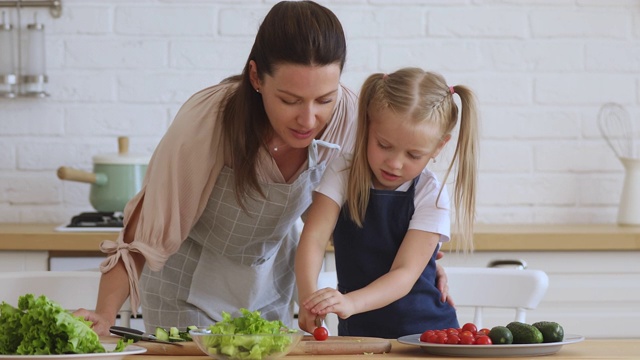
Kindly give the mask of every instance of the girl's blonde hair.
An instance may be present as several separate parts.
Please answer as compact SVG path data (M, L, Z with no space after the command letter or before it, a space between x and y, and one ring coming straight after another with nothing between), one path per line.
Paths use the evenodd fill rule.
M441 137L452 133L458 122L458 107L454 101L453 94L458 94L461 101L460 121L458 138L454 154L445 174L436 202L440 199L445 182L455 165L457 165L453 195L453 203L455 207L453 237L457 244L456 250L473 251L473 226L475 219L475 198L477 170L478 125L476 100L473 92L465 86L459 85L450 87L440 74L425 71L418 68L404 68L390 74L373 74L366 79L360 91L358 110L358 124L353 161L349 178L346 204L352 220L362 227L368 203L373 174L369 166L367 155L369 124L368 112L383 109L389 109L400 115L409 115L416 123L427 122L436 126L441 130Z

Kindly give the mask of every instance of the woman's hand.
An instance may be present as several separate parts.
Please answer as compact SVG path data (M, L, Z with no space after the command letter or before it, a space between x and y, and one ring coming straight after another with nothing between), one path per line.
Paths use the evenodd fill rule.
M332 288L325 288L317 291L310 295L302 304L303 307L316 316L323 317L330 313L334 313L340 318L345 319L354 314L355 307L351 299L347 296Z
M448 280L445 269L440 264L436 263L436 282L438 290L440 290L441 294L441 302L448 302L451 306L455 308L455 304L453 299L448 293L449 288L448 287ZM438 251L436 256L436 260L438 260L445 256L442 251Z
M112 321L110 321L106 318L92 311L81 308L73 313L74 316L79 316L87 320L92 322L91 328L100 336L106 336L110 335L110 327L115 325L115 319Z

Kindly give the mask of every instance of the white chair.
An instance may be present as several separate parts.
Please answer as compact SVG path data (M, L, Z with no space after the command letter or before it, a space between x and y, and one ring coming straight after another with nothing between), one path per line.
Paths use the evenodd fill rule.
M487 308L514 309L515 315L512 321L526 322L527 310L532 310L536 308L544 296L548 287L548 277L546 273L540 270L526 269L469 267L445 267L448 280L449 292L458 309L468 306L474 310L473 323L479 328L483 327L483 310Z
M82 308L94 310L97 298L101 273L97 271L23 271L19 272L0 272L0 301L5 301L13 306L17 306L18 298L24 294L31 293L36 296L45 295L51 300L57 302L65 309L72 311ZM120 325L130 327L131 312L129 303L127 300L119 313L120 317Z

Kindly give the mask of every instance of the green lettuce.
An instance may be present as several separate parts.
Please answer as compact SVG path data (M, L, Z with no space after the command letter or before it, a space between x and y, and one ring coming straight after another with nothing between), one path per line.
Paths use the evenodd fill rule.
M291 343L290 333L294 333L297 331L289 329L279 320L269 321L261 317L260 311L250 311L246 309L240 309L242 316L233 318L229 313L223 312L223 320L209 327L208 330L213 334L221 334L229 336L206 336L204 342L211 354L222 354L231 359L246 360L260 360L269 355L285 351ZM234 336L237 335L257 335L259 334L271 334L274 336Z
M32 294L27 294L18 298L18 309L4 302L0 306L0 354L19 355L38 355L88 353L104 353L105 349L100 342L98 336L91 328L91 322L72 315L58 304L50 300L44 295L36 297Z

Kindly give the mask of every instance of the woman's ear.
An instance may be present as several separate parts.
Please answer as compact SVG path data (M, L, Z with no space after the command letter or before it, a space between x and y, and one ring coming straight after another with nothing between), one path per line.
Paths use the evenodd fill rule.
M249 65L249 78L251 83L255 90L259 92L261 84L259 79L257 65L254 60L250 60Z
M451 134L446 134L441 138L439 143L433 155L432 154L432 158L434 158L438 156L440 152L451 138L452 137Z

